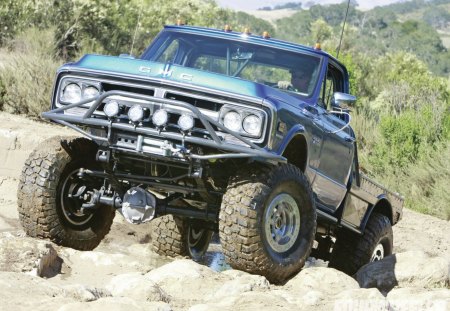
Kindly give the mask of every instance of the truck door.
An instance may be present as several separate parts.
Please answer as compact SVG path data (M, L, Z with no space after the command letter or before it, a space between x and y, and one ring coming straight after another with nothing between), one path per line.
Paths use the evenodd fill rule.
M343 200L347 192L347 185L352 164L354 152L354 138L353 133L349 127L346 127L346 122L342 116L330 112L327 108L334 92L349 92L345 89L343 72L336 66L329 64L326 79L324 79L322 87L321 102L317 108L323 134L323 142L319 165L313 185L313 190L316 196L316 199L320 207L328 209L332 212L336 210Z

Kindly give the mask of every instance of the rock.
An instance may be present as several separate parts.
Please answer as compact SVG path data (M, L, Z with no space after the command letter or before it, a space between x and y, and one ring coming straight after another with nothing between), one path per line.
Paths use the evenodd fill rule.
M380 261L368 264L361 268L356 274L356 278L360 286L364 288L375 287L386 294L396 286L403 287L422 287L431 288L449 286L449 275L450 271L449 260L441 257L430 257L423 252L419 251L404 252L406 253L395 254L387 257Z
M221 276L231 279L229 281L225 281L221 287L212 295L211 300L216 300L246 292L255 291L263 291L269 289L269 283L266 278L258 275L253 275L237 270L228 270L221 273Z
M352 278L344 273L334 269L321 267L314 267L305 269L304 269L292 279L286 283L285 288L290 291L299 293L300 292L305 293L308 291L315 290L323 293L328 296L334 295L344 290L359 289L358 283Z
M19 272L23 272L32 275L43 277L51 277L57 274L61 271L62 261L51 242L24 237L17 237L11 236L0 239L0 271Z
M376 310L383 311L381 310L391 311L390 306L388 301L378 290L374 288L368 289L356 289L346 290L341 292L328 300L327 305L329 306L329 310L333 309L336 310Z
M110 253L99 251L80 251L68 248L63 248L58 252L64 261L63 274L56 276L56 279L63 281L69 278L76 284L83 284L92 287L101 288L110 282L113 277L118 275L135 272L145 273L154 267L142 258L122 253Z
M72 284L61 287L65 292L65 296L71 298L75 299L76 301L83 302L89 302L94 301L101 298L111 296L111 294L105 290L93 287L81 285L82 284Z
M108 298L102 298L93 302L85 303L77 302L79 303L72 303L64 305L56 310L61 311L77 311L81 310L85 311L94 310L122 311L170 311L173 309L167 303L159 302L155 302L137 301L130 298L122 297L110 297Z
M285 299L283 297L262 292L248 292L237 295L230 296L221 300L218 302L209 302L211 303L193 305L188 311L232 311L236 310L255 311L267 310L274 311L284 311L302 309L300 305L295 305L290 303Z
M136 300L147 301L158 301L169 302L169 296L162 289L162 288L152 281L149 280L140 273L127 273L129 274L124 274L114 277L106 287L111 293L115 297L128 297Z
M343 291L348 290L354 290L359 289L357 282L346 274L334 269L322 267L314 267L304 269L298 274L283 286L275 288L266 294L273 297L276 296L283 298L290 304L304 309L325 310L333 309L333 306L328 306L327 302L330 298Z
M220 274L205 266L199 264L191 260L185 259L179 259L161 267L148 272L145 276L146 280L150 281L158 285L169 297L172 306L175 306L179 309L184 309L188 306L203 302L204 298L209 296L217 291L221 284L219 281L221 278Z
M388 294L387 298L390 304L392 310L398 311L421 310L450 310L450 289L435 289L413 288L395 288Z
M31 310L55 310L60 306L65 304L74 302L75 300L67 296L64 290L54 285L50 284L48 280L35 276L28 275L23 273L11 272L0 272L0 310L11 310L18 311L22 310L26 311Z
M212 276L217 273L209 268L199 264L189 259L180 259L174 261L159 268L153 270L147 273L146 276L148 279L157 283L164 280L169 279L175 279L181 281L184 279L192 280L193 279L198 279L207 278Z

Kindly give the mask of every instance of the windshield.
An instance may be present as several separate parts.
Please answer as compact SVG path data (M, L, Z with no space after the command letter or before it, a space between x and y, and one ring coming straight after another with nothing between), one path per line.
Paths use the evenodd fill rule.
M143 54L142 58L156 62L169 63L238 78L263 84L289 92L293 92L305 96L311 95L317 82L320 58L316 56L243 42L213 37L167 31L162 33L147 51Z

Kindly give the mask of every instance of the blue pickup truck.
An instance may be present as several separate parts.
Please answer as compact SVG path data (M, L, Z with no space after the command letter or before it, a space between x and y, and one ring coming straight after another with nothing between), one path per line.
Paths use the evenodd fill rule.
M151 221L153 250L162 255L200 258L207 249L213 233L218 232L225 258L232 267L264 276L273 283L282 283L300 271L309 255L329 261L330 266L351 274L370 261L379 260L393 252L392 226L401 219L403 199L360 173L354 133L350 125L350 109L356 98L349 94L348 72L342 63L316 46L312 48L274 39L267 34L253 35L248 31L236 32L227 27L221 30L180 25L165 27L140 57L85 55L79 61L63 65L57 72L50 109L43 117L68 127L81 134L73 137L55 137L39 145L25 162L18 192L18 206L21 223L29 236L51 239L58 244L82 250L93 250L109 231L117 209L129 223L138 224Z

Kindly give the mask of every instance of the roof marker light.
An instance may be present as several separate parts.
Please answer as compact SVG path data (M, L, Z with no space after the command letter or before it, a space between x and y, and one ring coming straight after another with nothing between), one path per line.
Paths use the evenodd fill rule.
M227 32L231 32L232 30L231 26L227 24L226 26L225 24L224 31Z
M314 49L317 50L321 50L321 45L318 41L314 46Z
M184 21L182 19L178 19L176 23L177 26L181 26L185 25Z
M246 29L245 27L243 33L246 35L250 35L251 34L250 29L246 27Z
M265 39L269 39L270 37L270 36L269 32L265 31L264 31L262 35L263 38Z

